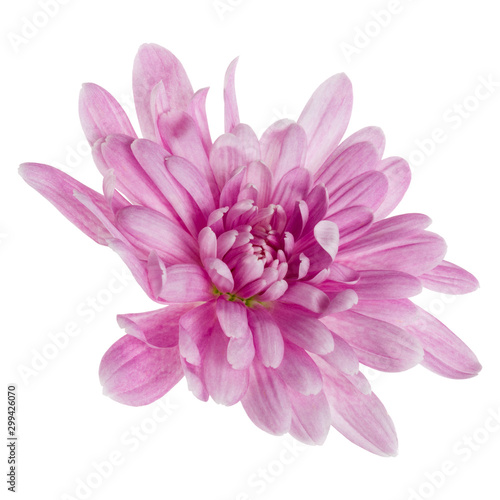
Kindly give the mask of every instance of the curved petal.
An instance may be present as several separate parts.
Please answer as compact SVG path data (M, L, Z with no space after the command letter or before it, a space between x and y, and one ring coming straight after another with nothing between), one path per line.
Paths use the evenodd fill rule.
M147 312L118 315L117 318L118 325L128 334L146 343L151 347L162 348L168 348L177 346L179 342L179 318L195 306L189 305L171 305L158 310Z
M298 122L305 130L308 141L308 151L306 161L306 167L314 174L339 143L347 127L351 115L353 98L351 82L344 73L332 76L322 84L318 88L313 94L299 117Z
M77 181L68 175L50 166L36 163L23 163L19 169L19 173L27 183L54 205L68 220L99 244L105 245L112 236L103 223L74 196L75 190L88 196L111 221L115 218L104 197L100 194Z
M98 140L112 134L123 134L135 138L137 137L135 132L125 112L118 102L106 90L95 84L87 83L82 86L80 94L79 109L80 120L85 134L90 144L93 145Z
M277 368L282 361L284 352L284 343L282 335L276 323L273 319L271 314L263 307L248 308L248 323L253 335L254 342L257 356L265 367Z
M261 429L269 433L276 435L281 435L289 431L291 423L291 419L292 413L290 400L286 386L277 373L271 368L266 368L256 360L250 368L250 378L247 392L242 399L242 405L250 419Z
M134 62L133 75L133 92L138 117L142 132L144 137L152 140L156 140L156 123L154 123L151 102L151 95L154 88L159 82L163 82L165 89L165 101L163 105L163 111L174 109L185 110L194 93L187 75L181 63L171 52L156 44L145 44L140 47Z
M179 382L183 375L178 348L157 349L152 347L132 336L126 335L111 346L102 359L99 369L99 375L104 394L121 403L133 406L139 406L148 404L160 398Z
M417 338L424 348L425 354L422 365L434 372L446 377L460 379L474 377L482 368L474 353L456 336L443 324L431 315L419 307L415 324L409 325L406 329Z
M230 64L225 74L224 91L224 99L225 111L224 115L225 129L225 133L230 133L240 122L235 90L235 75L238 58L235 58Z
M477 279L470 273L462 268L452 263L443 260L441 264L424 274L419 276L419 278L423 286L431 290L448 294L460 294L469 293L477 289L479 286Z

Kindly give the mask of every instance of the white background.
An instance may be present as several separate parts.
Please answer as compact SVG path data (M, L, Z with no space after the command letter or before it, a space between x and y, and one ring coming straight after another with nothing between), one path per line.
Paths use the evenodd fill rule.
M499 498L500 426L491 415L500 414L498 219L500 86L478 103L473 97L481 78L500 83L498 13L492 0L457 1L403 0L388 21L374 21L374 14L395 5L387 0L337 1L221 0L217 9L212 0L180 1L66 0L45 24L20 42L26 21L44 22L39 1L22 0L3 6L1 102L2 148L0 238L3 388L12 382L18 385L18 499L121 498L234 500L255 499L356 499L391 500ZM433 219L432 229L445 237L449 246L448 259L472 271L482 284L479 292L455 298L429 292L419 300L472 347L484 367L478 378L462 381L444 379L419 367L403 374L369 374L373 387L395 420L400 442L399 457L383 459L357 448L332 429L323 447L296 446L291 438L266 435L249 421L240 405L227 408L195 400L182 380L163 401L170 404L169 416L158 406L126 408L102 395L97 373L102 354L121 334L114 315L156 308L132 280L121 286L113 275L123 271L123 264L110 250L100 247L75 228L17 175L17 164L28 160L55 165L97 189L101 181L88 153L78 120L77 101L81 82L91 81L102 85L126 105L130 102L132 62L138 46L153 41L170 49L182 61L195 88L210 86L208 109L213 138L222 132L222 83L226 65L238 54L237 90L242 120L261 132L269 123L284 116L296 118L313 90L330 75L344 70L354 83L354 108L349 133L367 125L381 125L387 136L387 154L415 159L412 186L397 212L423 212ZM446 139L421 161L416 141L428 141L436 127L443 129ZM52 337L70 324L80 329L64 348L54 352ZM94 465L110 459L120 457L119 463L97 474ZM87 301L110 302L92 316ZM455 118L464 101L471 110L467 118ZM6 448L2 446L0 471L6 470ZM131 433L140 426L143 441L134 441ZM23 377L19 371L34 364L37 370ZM357 51L347 57L347 43ZM76 485L90 481L90 491ZM364 42L359 30L371 33Z

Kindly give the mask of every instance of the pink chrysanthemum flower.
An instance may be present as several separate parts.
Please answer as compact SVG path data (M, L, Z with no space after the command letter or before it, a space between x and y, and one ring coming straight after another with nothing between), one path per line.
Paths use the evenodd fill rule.
M411 179L407 161L396 157L382 159L385 139L380 129L368 126L341 142L352 108L352 86L344 73L331 77L315 91L297 121L279 120L268 128L260 139L248 125L240 123L234 88L235 60L228 68L225 83L225 133L212 143L205 111L206 88L194 93L183 66L170 52L156 45L141 46L134 65L133 86L138 117L144 138L139 139L122 108L110 94L95 84L83 85L79 116L103 179L103 196L49 165L23 164L20 175L88 236L118 252L150 298L164 307L152 312L118 315L118 323L127 333L105 353L99 371L106 395L128 405L143 405L159 399L185 376L189 389L200 399L230 405L241 402L248 416L260 428L277 436L287 432L306 444L323 444L331 425L359 446L381 455L395 455L398 441L391 419L359 369L359 363L386 372L404 371L419 363L438 374L457 379L475 376L481 367L471 350L440 322L408 300L425 288L450 294L467 293L477 288L477 279L461 268L443 260L447 248L442 237L426 230L431 220L422 214L407 214L386 218L400 201Z

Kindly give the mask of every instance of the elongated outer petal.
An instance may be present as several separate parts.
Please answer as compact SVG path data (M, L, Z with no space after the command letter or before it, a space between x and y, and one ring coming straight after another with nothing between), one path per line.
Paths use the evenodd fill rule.
M477 289L479 286L477 279L470 273L462 268L452 263L443 260L440 265L419 277L423 286L431 290L448 294L460 294L469 293Z
M90 144L93 145L99 139L112 134L123 134L135 138L137 137L135 132L125 112L115 98L105 90L97 85L91 83L87 83L82 86L80 94L79 107L80 120L85 134Z
M347 149L356 144L364 142L369 142L376 151L379 159L382 158L385 146L385 137L383 131L379 127L369 126L357 131L343 141L339 145L325 162L320 169L321 171L326 164L330 164Z
M406 329L406 326L413 324L417 321L418 311L417 307L413 302L408 299L401 299L397 300L364 300L359 302L351 309L355 312L358 312L364 315L399 326Z
M317 174L317 182L324 183L330 196L336 192L339 188L359 175L374 169L377 164L379 159L377 151L370 142L362 142L354 144L348 148L333 160L331 164L325 163Z
M328 294L337 293L347 289L351 289L355 291L359 299L364 300L377 300L398 299L411 297L419 294L422 289L419 279L409 274L398 271L373 270L375 271L359 271L360 277L358 281L353 284L341 283L327 280L320 284L319 288Z
M179 341L179 318L194 307L191 305L171 305L158 310L148 312L127 314L117 316L117 321L120 327L124 329L126 333L146 343L151 347L162 348L168 348L177 346Z
M213 400L217 403L229 406L235 404L243 397L247 390L249 382L249 374L247 369L243 370L237 370L231 367L227 359L227 351L229 340L224 334L217 322L212 331L203 363L203 371L206 385L209 393Z
M305 133L301 126L291 120L283 119L272 124L264 133L260 141L262 160L270 169L273 174L274 186L289 171L298 167L304 167L307 150L307 138Z
M250 368L250 378L247 392L242 399L242 404L247 414L257 427L269 433L276 435L281 435L289 431L291 423L292 412L290 400L286 386L277 373L271 368L265 368L257 359Z
M418 314L415 323L407 326L407 330L417 338L424 348L425 354L424 358L421 364L432 371L446 377L458 379L469 378L475 376L482 368L474 353L456 336L444 325L431 315L422 309L418 307Z
M163 111L174 109L185 110L193 95L193 90L186 73L180 61L170 52L162 47L155 44L145 44L140 47L134 62L133 75L133 90L137 113L142 132L144 137L152 140L156 140L156 125L153 121L151 101L151 94L153 89L161 80L164 84L166 100Z
M302 348L314 353L321 354L325 354L332 351L334 347L334 341L331 333L325 325L315 318L308 315L302 310L291 305L276 303L272 311L272 315L284 337L291 342Z
M283 359L277 370L283 381L293 390L305 395L318 394L322 388L322 378L321 373L315 362L304 350L289 342L286 341Z
M265 367L277 368L282 363L284 352L284 343L282 335L276 323L269 312L263 307L248 308L248 323L252 333L257 356Z
M225 129L225 133L231 132L235 126L239 124L240 122L235 89L235 75L238 58L235 58L230 64L225 74L224 93L224 105L225 111L224 115Z
M356 267L367 270L388 269L400 271L417 276L429 271L440 264L446 252L446 243L439 235L421 230L431 222L429 218L420 214L404 214L377 222L361 237L341 247L336 260L349 266L356 262Z
M356 387L349 378L337 370L331 369L328 374L324 372L324 391L330 406L332 425L348 439L352 442L373 453L383 456L395 456L397 452L397 438L394 425L385 408L378 398L372 393L365 393Z
M411 180L411 171L409 165L404 159L397 157L388 157L377 164L377 170L384 174L388 181L389 186L385 199L376 210L374 214L376 220L381 220L389 215L399 203L402 199L408 188Z
M358 238L371 227L373 220L373 214L369 208L362 206L354 206L339 211L331 215L326 219L335 223L339 230L340 245L344 245Z
M336 333L349 343L356 352L360 361L367 366L383 371L394 372L406 370L421 362L424 354L422 347L416 338L405 330L394 325L350 311L347 311L320 319L329 329Z
M320 85L313 94L299 117L298 122L305 130L308 140L308 151L306 161L306 167L314 174L339 143L347 127L351 115L353 98L351 82L344 73L333 76Z
M179 382L183 375L178 348L177 347L162 349L152 347L132 336L126 335L111 346L102 359L99 369L99 375L104 394L121 403L133 406L139 406L148 404L160 398Z
M373 212L378 208L383 201L388 191L388 181L384 174L376 171L370 171L361 174L345 183L334 192L330 193L330 205L328 215L353 206L364 206L368 208Z
M183 303L213 300L213 296L211 284L205 271L201 267L194 264L181 264L171 266L166 269L166 273L165 282L158 296L167 302L174 303Z
M184 230L161 214L145 207L135 206L130 206L119 211L116 217L117 225L128 237L133 244L148 251L155 250L167 265L189 262L198 262L198 251L196 241Z
M87 187L66 174L50 166L36 163L25 163L20 166L19 171L24 180L55 206L65 217L86 234L99 244L106 245L111 235L103 223L74 196L75 191L83 193L93 201L109 219L113 220L114 216L109 208L104 196Z
M292 407L292 421L290 430L290 434L297 439L307 444L320 445L324 443L328 434L331 423L331 416L328 402L325 395L322 391L315 395L304 396L291 390L290 396Z

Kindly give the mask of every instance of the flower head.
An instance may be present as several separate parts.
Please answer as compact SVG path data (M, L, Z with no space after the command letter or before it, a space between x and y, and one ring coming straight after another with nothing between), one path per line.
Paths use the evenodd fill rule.
M471 350L440 322L408 299L426 288L451 294L468 293L478 286L473 275L444 259L446 248L443 238L426 230L431 219L418 213L387 217L402 199L411 179L407 161L397 157L383 158L384 136L376 126L363 129L342 141L352 109L352 88L344 73L329 78L315 91L296 122L285 119L272 124L259 139L249 126L240 122L234 87L236 60L228 68L224 87L225 133L212 142L205 111L206 88L194 93L183 66L170 52L156 45L141 46L134 65L133 87L138 118L144 138L138 138L123 109L108 92L94 84L85 84L81 92L80 113L83 129L93 149L94 160L104 179L102 195L48 165L23 164L20 175L88 236L118 252L148 296L164 307L150 312L118 315L118 323L127 333L104 354L99 371L106 395L131 406L152 403L186 376L188 387L199 399L230 405L240 402L255 425L272 434L288 433L308 444L321 444L332 426L361 447L381 455L394 455L398 445L392 421L359 369L359 363L386 372L404 371L418 364L446 377L465 378L476 375L481 367Z

